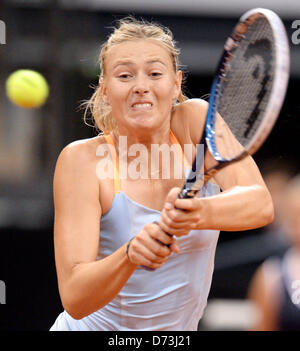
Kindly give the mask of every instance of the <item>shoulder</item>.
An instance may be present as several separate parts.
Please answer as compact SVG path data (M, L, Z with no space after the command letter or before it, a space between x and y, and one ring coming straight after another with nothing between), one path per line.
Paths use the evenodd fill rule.
M91 179L96 176L96 173L90 171L94 170L97 162L97 148L103 141L103 137L99 136L93 138L77 140L70 143L63 148L59 154L56 163L55 169L54 180L59 177L59 178L74 177L85 177L85 179Z
M57 165L63 164L70 165L77 165L83 163L89 162L93 162L96 158L97 147L103 142L103 137L97 136L98 137L77 140L70 143L63 148L59 154L57 161Z
M194 144L198 143L201 137L203 131L207 109L208 109L208 102L202 99L189 99L175 106L174 111L172 115L171 126L172 131L182 140L190 139Z
M91 208L88 206L95 206L92 208L97 209L99 205L100 184L97 172L97 158L96 153L97 147L102 140L98 138L94 138L74 141L63 148L58 157L53 178L53 192L56 212L57 211L62 208L73 206L79 203L84 204L85 208Z

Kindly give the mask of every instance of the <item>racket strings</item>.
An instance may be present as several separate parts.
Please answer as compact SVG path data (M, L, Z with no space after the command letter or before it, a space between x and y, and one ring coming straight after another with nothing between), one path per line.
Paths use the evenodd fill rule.
M222 157L229 159L236 157L249 142L257 130L264 115L272 88L274 67L274 41L272 29L267 20L261 18L254 22L248 29L238 46L234 51L229 61L225 67L227 70L225 77L222 81L222 87L220 95L218 98L218 111L226 124L216 123L216 140L217 148Z

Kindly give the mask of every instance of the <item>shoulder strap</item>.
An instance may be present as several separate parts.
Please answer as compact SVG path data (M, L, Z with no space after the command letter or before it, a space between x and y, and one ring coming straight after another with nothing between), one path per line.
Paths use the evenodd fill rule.
M190 165L190 164L187 160L184 154L184 152L181 146L176 137L172 131L171 129L170 132L170 137L172 144L177 145L179 145L179 148L176 148L176 149L178 153L180 158L182 158L182 160L184 167L189 167Z
M118 155L116 151L114 142L112 137L109 133L108 135L104 135L104 137L106 141L107 144L112 146L115 151L112 155L113 160L114 174L114 193L120 193L121 187L119 172L119 164Z

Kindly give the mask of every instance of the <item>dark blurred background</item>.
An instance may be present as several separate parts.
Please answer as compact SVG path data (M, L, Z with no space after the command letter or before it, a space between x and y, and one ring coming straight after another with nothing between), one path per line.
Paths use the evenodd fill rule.
M250 1L244 2L212 0L208 1L174 0L163 1L115 0L0 0L0 19L6 24L6 44L0 45L0 279L6 285L6 304L0 304L0 330L48 330L62 309L58 293L54 258L52 181L57 157L63 147L74 140L96 136L95 131L83 123L83 111L79 109L80 103L90 97L93 91L91 87L97 84L99 72L97 61L100 46L117 20L129 14L137 17L159 22L172 30L181 50L181 60L186 75L185 94L190 97L201 97L209 92L212 76L225 39L231 31L237 20L244 11L257 6L273 9L282 17L289 37L291 50L291 74L287 96L278 121L268 140L254 157L261 169L271 160L289 164L295 173L299 171L298 143L300 132L300 104L299 100L300 82L300 46L292 43L293 21L300 18L300 1ZM216 255L216 265L209 301L233 303L244 314L248 284L254 271L263 260L282 247L270 245L270 241L264 239L267 228L240 233L221 233ZM35 110L27 110L16 107L7 99L5 92L5 82L9 74L20 68L29 68L41 72L50 83L50 97L42 108ZM199 329L214 329L211 322L199 325ZM227 330L236 328L228 325Z

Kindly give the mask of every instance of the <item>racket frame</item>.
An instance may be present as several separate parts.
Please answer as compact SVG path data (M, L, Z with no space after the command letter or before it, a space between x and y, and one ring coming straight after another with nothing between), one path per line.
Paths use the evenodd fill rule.
M280 18L272 10L260 8L256 8L246 12L240 18L232 33L225 42L223 53L217 67L216 73L213 80L211 88L208 110L206 116L204 135L202 139L207 145L209 150L214 158L218 163L206 171L203 175L192 184L186 181L178 197L181 198L194 198L203 185L210 179L221 169L230 164L238 161L249 155L253 155L260 147L266 139L273 127L276 121L283 103L288 84L290 67L289 46L285 28ZM215 141L215 124L217 112L219 96L223 80L225 79L231 57L246 33L249 26L262 17L266 18L271 26L275 44L275 55L276 59L274 63L276 72L269 99L260 125L254 134L249 143L240 154L233 158L229 159L223 158L218 152ZM197 170L196 158L201 156L196 154L192 169L188 178L189 180Z

